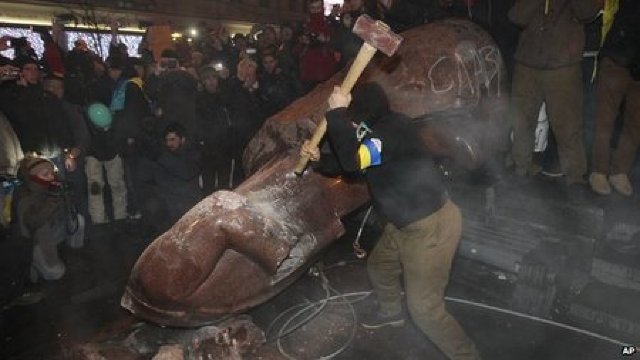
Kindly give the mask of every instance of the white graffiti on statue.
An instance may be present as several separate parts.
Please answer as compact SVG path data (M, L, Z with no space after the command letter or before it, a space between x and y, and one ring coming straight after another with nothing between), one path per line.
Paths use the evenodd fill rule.
M456 90L458 96L471 95L479 99L482 87L486 88L489 95L501 96L501 76L502 60L499 50L494 46L490 45L477 49L474 43L467 41L463 41L457 45L453 56L440 56L431 66L427 74L428 79L431 85L431 91L437 94L447 93ZM456 75L447 75L447 80L439 80L439 74L450 72L450 62L453 62L457 69Z

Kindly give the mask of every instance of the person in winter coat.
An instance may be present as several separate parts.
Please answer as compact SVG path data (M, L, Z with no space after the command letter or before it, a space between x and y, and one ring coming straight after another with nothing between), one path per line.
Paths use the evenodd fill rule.
M513 134L512 156L516 174L520 176L533 176L540 172L541 168L533 162L534 135L541 104L545 102L550 124L557 141L560 164L567 185L586 183L584 177L587 171L586 151L584 147L582 110L583 98L581 62L585 43L584 24L594 20L601 7L601 0L517 0L507 15L511 21L522 29L515 55L516 62L513 75L511 104L512 108Z
M13 204L15 211L15 234L26 242L33 243L32 274L40 276L47 280L54 280L59 279L64 275L66 268L58 253L58 245L70 238L69 223L73 221L77 224L82 221L77 218L77 213L69 212L68 201L64 195L64 190L62 186L57 180L53 163L44 158L27 156L20 164L19 177L24 183L18 188ZM78 231L79 227L73 230Z
M458 323L445 309L444 296L453 260L462 232L462 218L460 210L447 194L444 177L435 166L432 158L409 119L398 113L391 112L385 92L377 83L366 83L356 89L353 98L343 95L337 86L328 101L330 110L326 113L328 140L342 172L363 174L368 186L374 208L388 222L381 237L369 257L367 265L370 280L379 303L378 312L362 318L361 325L369 329L403 325L401 273L404 279L407 305L411 317L420 330L451 360L480 359L475 346ZM302 153L320 161L320 149L310 147L308 141L303 144Z
M285 73L279 66L279 61L274 47L273 51L268 51L263 53L262 58L263 71L258 77L259 89L258 94L259 94L266 117L273 115L287 106L301 94L302 88L295 75Z
M146 91L151 101L155 104L156 114L159 118L158 126L161 133L168 124L175 122L179 123L186 129L188 141L197 141L201 132L198 126L196 111L197 81L194 76L182 68L176 52L171 50L163 50L161 60L154 72L146 81Z
M233 156L232 116L228 105L223 101L223 97L220 93L220 78L214 67L206 66L200 69L200 80L204 88L198 93L197 110L202 131L201 146L203 153L203 165L202 172L204 193L208 195L216 190L232 188L234 176L231 171L234 171L233 162L237 160Z
M198 150L187 141L184 127L176 122L168 125L164 132L165 148L157 160L155 169L152 174L155 185L155 197L149 198L146 207L155 226L157 231L162 231L167 229L198 202L202 199L202 192L199 186L199 178L201 171L201 156Z
M143 120L150 115L149 103L143 90L144 82L142 78L138 77L131 63L128 63L120 57L113 57L110 62L109 74L114 79L115 87L111 99L110 110L113 115L118 154L122 157L125 173L125 179L127 186L127 196L128 202L127 209L128 217L137 219L140 215L139 210L139 194L141 185L139 179L139 162L141 154L146 150L139 147L145 146L142 141L142 126Z
M600 54L600 62L597 86L596 123L596 141L593 151L592 172L589 179L592 190L599 194L606 195L611 193L611 187L622 195L630 196L634 193L629 176L635 160L640 140L640 2L632 0L621 0L610 29L606 35ZM623 99L625 103L624 124L616 149L612 152L610 145L615 124Z

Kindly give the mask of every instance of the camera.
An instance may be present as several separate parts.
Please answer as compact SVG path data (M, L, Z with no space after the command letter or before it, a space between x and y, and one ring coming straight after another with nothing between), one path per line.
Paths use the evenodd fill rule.
M12 67L7 67L0 72L0 81L11 80L19 79L20 69Z
M55 196L69 196L72 192L72 186L69 182L61 181L56 181L52 183L51 184L48 190L49 194Z

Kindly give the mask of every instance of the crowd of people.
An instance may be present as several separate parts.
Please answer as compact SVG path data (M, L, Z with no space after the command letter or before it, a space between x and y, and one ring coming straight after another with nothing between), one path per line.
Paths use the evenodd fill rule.
M26 270L21 273L50 280L62 278L66 269L56 250L65 238L87 237L84 227L112 223L140 222L151 238L169 227L204 196L217 190L235 188L244 178L241 158L245 147L266 119L332 76L355 55L361 41L349 31L354 19L365 11L362 0L353 0L342 8L341 15L325 16L322 2L316 0L309 3L308 21L302 24L259 25L250 35L236 34L232 36L219 23L198 25L199 37L179 39L159 54L154 54L143 38L136 57L130 56L126 45L118 41L118 23L111 24L111 40L108 56L104 59L90 49L85 39L77 39L71 51L63 51L64 30L59 27L33 29L44 41L44 53L39 57L26 38L2 37L2 50L13 49L13 59L1 57L0 107L3 143L2 229L12 229L12 237L23 247L12 252L24 254Z
M9 160L24 158L20 164L8 160L0 171L25 183L15 191L12 203L17 237L30 239L21 251L32 254L34 273L49 280L64 276L64 265L55 251L60 240L37 233L63 233L69 222L98 225L114 221L142 221L153 235L164 231L205 195L220 189L232 189L244 179L241 158L245 147L266 119L335 74L355 56L362 42L351 32L355 19L363 13L382 18L398 31L441 17L464 16L476 21L494 35L512 75L511 113L513 132L512 148L507 157L518 176L534 176L542 171L533 154L535 126L544 102L556 142L560 169L568 184L588 184L598 194L609 194L613 189L629 197L633 192L629 176L640 140L640 7L635 0L527 0L516 0L492 10L491 3L483 0L383 1L372 4L363 0L349 0L325 17L322 0L310 0L306 23L262 26L250 36L238 34L231 37L221 25L199 24L200 36L189 43L184 39L155 57L143 40L137 57L129 57L127 48L117 41L117 27L112 25L113 41L106 61L89 50L85 41L77 40L72 51L64 52L47 31L40 31L46 51L39 59L26 39L13 39L14 59L2 59L0 107L3 133L14 132L19 142L3 141L3 150ZM604 10L597 81L595 141L589 176L587 148L583 141L583 77L581 65L585 43L584 25L594 20ZM611 150L612 133L624 101L624 122L615 150ZM69 200L77 207L77 216L67 217Z

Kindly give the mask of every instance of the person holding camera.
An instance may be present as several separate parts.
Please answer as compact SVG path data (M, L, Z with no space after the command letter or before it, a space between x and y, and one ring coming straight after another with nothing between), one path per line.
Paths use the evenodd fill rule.
M600 61L597 85L595 145L593 150L592 171L589 180L592 190L599 194L606 195L611 193L611 187L624 196L631 196L634 191L628 176L633 165L640 141L640 2L633 0L621 0L610 29L606 35L600 54ZM623 101L625 101L624 125L615 150L611 150L610 143L616 121Z
M20 141L24 153L34 152L53 161L59 169L61 178L65 178L66 171L73 172L76 167L76 159L86 146L87 138L85 129L79 117L70 115L71 108L66 108L62 96L64 89L62 81L56 81L53 76L48 77L49 85L55 85L56 91L44 87L39 66L35 60L27 59L17 64L20 69L20 77L7 91L3 98L7 101L6 114L12 123Z
M175 122L179 123L185 127L189 141L198 141L200 133L197 125L196 106L196 101L198 85L196 78L182 67L178 58L178 54L175 50L165 49L161 55L161 59L152 75L150 75L145 84L145 89L147 94L152 102L155 109L155 114L159 120L157 126L158 133L161 133L168 124Z

